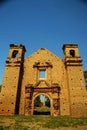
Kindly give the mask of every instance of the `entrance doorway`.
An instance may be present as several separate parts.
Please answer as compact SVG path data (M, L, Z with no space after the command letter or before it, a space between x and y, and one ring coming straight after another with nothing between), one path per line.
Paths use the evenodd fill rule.
M46 96L44 94L40 94L42 95L39 95L35 98L34 103L34 115L50 115L50 105L51 107L50 99Z

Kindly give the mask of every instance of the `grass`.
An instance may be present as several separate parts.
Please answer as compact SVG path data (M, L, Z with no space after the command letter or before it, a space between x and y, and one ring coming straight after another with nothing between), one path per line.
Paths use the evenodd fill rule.
M72 126L70 127L75 127L83 125L87 125L87 118L74 118L67 116L60 116L56 117L53 117L49 118L48 122L47 122L42 126L45 127L52 128L63 127L67 127Z
M50 128L52 129L60 127L70 127L85 126L83 125L87 126L87 118L75 118L68 116L56 116L58 117L50 116L44 116L46 115L40 116L42 115L36 116L24 116L20 115L22 116L14 115L16 116L0 116L0 130L5 130L3 129L9 130L11 129L16 130L14 129L23 130L40 130L41 127L46 128Z
M46 106L41 106L43 107L36 107L35 110L37 110L39 112L50 112L50 108Z

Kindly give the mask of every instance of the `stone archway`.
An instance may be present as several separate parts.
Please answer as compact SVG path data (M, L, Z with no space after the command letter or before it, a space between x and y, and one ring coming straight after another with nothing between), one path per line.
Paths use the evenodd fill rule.
M49 95L43 94L39 94L35 96L33 103L33 115L50 115L51 113L51 103L52 105L51 100L48 96Z
M56 115L54 116L59 115L60 115L60 88L56 83L55 86L49 87L50 86L46 87L48 86L41 88L42 87L39 88L31 85L27 85L25 88L25 107L24 105L25 109L24 108L25 112L25 115L34 115L35 113L35 109L34 111L35 107L35 99L40 95L44 95L50 102L50 108L49 106L50 112L49 110L50 115ZM43 112L42 114L44 114Z

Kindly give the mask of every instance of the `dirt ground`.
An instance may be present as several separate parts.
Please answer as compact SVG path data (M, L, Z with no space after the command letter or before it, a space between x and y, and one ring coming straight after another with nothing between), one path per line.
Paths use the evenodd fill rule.
M45 128L37 129L40 130L87 130L87 126L79 126L75 128L73 127L61 127L54 129Z

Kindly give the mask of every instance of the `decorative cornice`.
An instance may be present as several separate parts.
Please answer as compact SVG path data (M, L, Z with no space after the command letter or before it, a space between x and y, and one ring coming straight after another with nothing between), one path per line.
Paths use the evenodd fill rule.
M33 66L34 67L52 67L52 64L49 62L35 62Z

